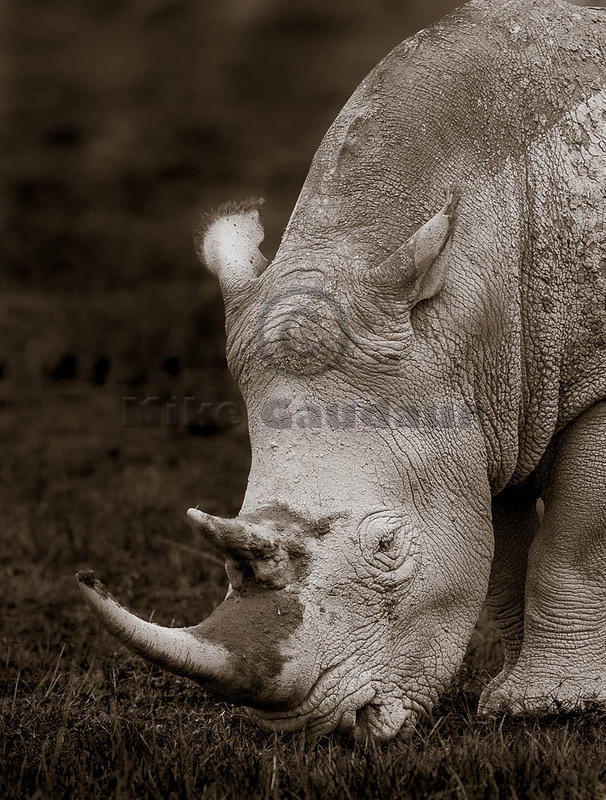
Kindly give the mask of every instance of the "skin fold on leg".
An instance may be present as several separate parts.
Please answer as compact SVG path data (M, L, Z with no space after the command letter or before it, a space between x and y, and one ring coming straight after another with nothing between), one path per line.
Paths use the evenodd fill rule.
M584 413L559 436L544 488L545 514L529 551L526 584L523 641L517 661L504 680L483 698L483 710L501 709L516 713L529 712L553 712L606 704L606 402L601 402Z

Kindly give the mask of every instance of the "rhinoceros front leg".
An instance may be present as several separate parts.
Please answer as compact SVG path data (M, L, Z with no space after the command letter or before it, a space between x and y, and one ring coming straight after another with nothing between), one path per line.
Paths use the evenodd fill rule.
M595 704L606 705L606 402L601 402L583 414L560 435L544 496L545 513L536 537L530 548L527 572L523 643L516 663L504 680L483 701L483 709L503 709L514 713L571 710Z
M508 488L492 501L492 515L495 540L495 549L486 604L504 646L504 663L500 672L485 689L480 700L480 710L489 702L492 694L505 680L517 662L522 647L524 623L525 589L528 553L529 547L539 527L539 518L536 507L537 494L531 486Z

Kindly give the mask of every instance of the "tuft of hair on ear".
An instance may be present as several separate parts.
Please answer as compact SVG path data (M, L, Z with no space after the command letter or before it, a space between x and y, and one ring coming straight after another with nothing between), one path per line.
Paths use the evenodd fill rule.
M203 245L206 234L212 225L221 218L229 216L244 215L254 211L259 211L262 206L265 202L265 198L259 197L252 197L239 201L227 201L220 204L215 208L209 211L202 212L198 223L195 227L193 233L193 240L195 251L199 258L203 260Z

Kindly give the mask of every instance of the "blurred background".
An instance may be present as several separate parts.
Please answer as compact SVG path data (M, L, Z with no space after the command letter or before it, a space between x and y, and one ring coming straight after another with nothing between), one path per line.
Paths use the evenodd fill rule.
M220 598L225 582L220 565L200 557L183 516L186 508L197 503L212 513L236 514L248 471L248 444L242 402L225 368L222 305L217 283L199 269L190 236L201 209L251 195L265 195L266 255L272 256L321 136L360 80L395 44L455 7L453 0L288 0L228 0L209 2L190 0L22 0L2 6L0 91L2 156L0 163L0 434L3 447L0 462L0 562L2 650L14 671L5 688L12 693L15 675L47 668L60 642L74 648L74 630L97 630L76 597L74 569L93 565L135 607L159 609L156 619L192 621Z
M384 0L375 3L311 0L229 0L219 3L178 0L56 0L25 0L4 6L1 22L3 59L0 72L2 119L0 278L0 374L2 423L14 457L31 476L52 439L52 458L65 459L71 434L75 460L84 453L86 438L106 425L105 441L127 446L138 433L122 426L122 396L196 397L201 402L240 401L225 371L222 304L216 282L202 272L193 251L191 232L201 211L227 199L265 195L266 254L273 254L320 138L358 82L393 45L456 5L450 1ZM218 419L196 418L188 431L201 438L223 434ZM172 430L146 432L153 444L185 435L181 423ZM97 470L98 454L85 456L90 470ZM30 437L37 454L19 452ZM16 491L10 473L4 491ZM21 481L24 497L33 488ZM226 427L234 428L233 412Z

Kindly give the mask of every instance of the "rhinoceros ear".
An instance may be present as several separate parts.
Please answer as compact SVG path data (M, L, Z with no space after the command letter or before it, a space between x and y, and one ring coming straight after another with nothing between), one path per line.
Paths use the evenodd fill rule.
M264 237L264 231L260 219L259 209L264 201L260 199L253 199L240 203L227 203L205 218L195 235L195 242L198 255L204 265L219 278L224 294L232 288L258 277L269 263L258 249Z
M372 272L377 286L401 299L406 300L410 308L420 302L436 295L443 287L448 269L448 248L456 217L456 211L460 196L458 190L453 189L447 193L446 202L442 209L420 228L409 240Z

